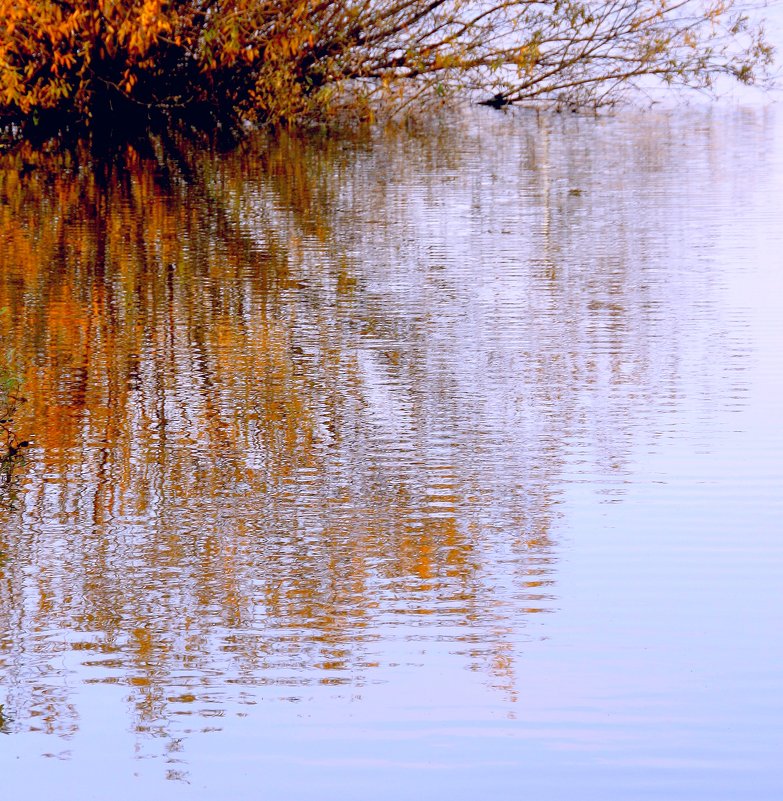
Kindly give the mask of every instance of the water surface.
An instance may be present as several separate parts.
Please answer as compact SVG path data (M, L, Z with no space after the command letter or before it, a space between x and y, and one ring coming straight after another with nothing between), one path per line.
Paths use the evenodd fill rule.
M631 113L604 118L483 114L423 131L344 140L256 139L227 154L169 142L98 163L83 152L5 156L0 169L0 331L24 377L25 405L15 425L33 444L0 487L0 769L14 799L165 798L368 799L522 797L537 799L780 799L783 795L782 489L783 295L779 190L783 187L783 119L771 110Z

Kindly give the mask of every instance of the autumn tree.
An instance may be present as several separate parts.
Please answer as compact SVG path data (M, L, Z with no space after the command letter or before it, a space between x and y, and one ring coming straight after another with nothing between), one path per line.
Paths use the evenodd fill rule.
M50 120L92 125L177 117L222 122L319 119L340 109L397 111L458 96L497 105L545 100L579 106L609 103L625 90L655 78L666 83L709 87L719 75L728 75L748 84L764 73L773 56L760 27L753 27L733 0L361 0L0 0L0 118L13 125Z

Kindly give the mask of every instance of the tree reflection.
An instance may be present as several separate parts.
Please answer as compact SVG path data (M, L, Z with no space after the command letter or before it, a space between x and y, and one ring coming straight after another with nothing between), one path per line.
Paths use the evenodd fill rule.
M513 667L521 630L529 616L552 608L553 528L567 464L596 460L602 473L622 472L632 409L660 398L666 379L643 323L645 294L622 251L598 265L589 285L561 279L558 248L568 247L568 229L556 231L558 211L537 163L520 165L519 181L532 180L519 213L544 228L544 247L519 228L511 239L526 272L526 295L489 294L472 265L425 236L437 223L445 175L467 168L466 205L482 203L485 176L458 162L467 155L442 131L425 140L393 140L379 144L256 139L223 156L172 142L149 154L129 148L112 163L95 163L86 152L17 152L3 156L0 181L0 304L12 310L0 322L2 336L25 358L24 391L30 401L19 423L35 442L20 473L17 502L0 514L0 674L7 688L0 727L70 732L77 724L77 708L68 693L75 680L125 685L139 732L175 736L177 713L225 706L233 688L277 688L282 698L309 684L358 686L384 677L393 640L447 641L449 650L512 699L518 691ZM581 455L574 443L591 440L597 452ZM454 249L478 247L469 237ZM412 197L408 177L422 183Z

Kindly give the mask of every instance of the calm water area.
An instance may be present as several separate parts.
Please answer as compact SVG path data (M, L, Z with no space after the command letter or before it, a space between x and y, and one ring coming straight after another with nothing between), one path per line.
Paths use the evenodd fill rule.
M772 107L620 111L603 117L482 111L421 130L342 139L258 136L227 153L160 141L101 163L78 151L0 156L0 326L3 348L11 348L27 399L14 424L31 445L0 479L0 796L17 801L235 799L366 801L448 799L780 801L783 786L783 111Z

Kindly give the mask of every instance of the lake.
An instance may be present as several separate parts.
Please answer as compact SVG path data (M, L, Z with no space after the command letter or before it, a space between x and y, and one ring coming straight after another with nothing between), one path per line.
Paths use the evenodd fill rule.
M773 107L712 107L583 116L482 111L408 130L336 138L254 137L228 153L160 139L99 161L83 150L22 153L0 159L0 330L27 397L13 425L32 444L0 477L0 768L9 799L235 799L375 801L433 798L627 799L760 801L783 798L783 114Z

